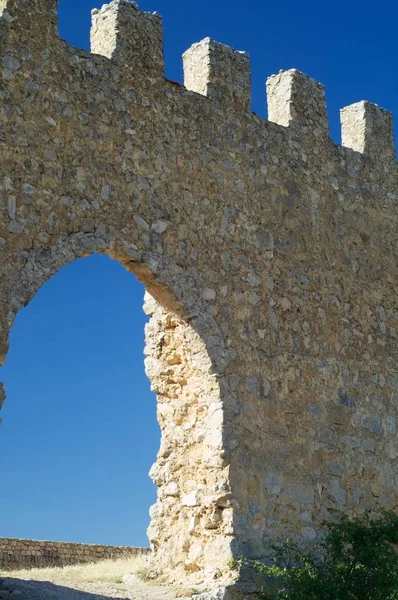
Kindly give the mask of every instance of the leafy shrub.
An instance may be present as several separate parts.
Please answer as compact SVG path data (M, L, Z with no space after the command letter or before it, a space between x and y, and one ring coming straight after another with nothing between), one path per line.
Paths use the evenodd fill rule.
M361 520L349 520L343 517L338 523L326 525L326 534L323 542L317 547L305 552L289 540L280 547L274 549L275 554L272 567L258 562L254 562L254 568L259 573L263 584L262 600L398 600L398 517L393 511L383 511L375 519L368 516Z

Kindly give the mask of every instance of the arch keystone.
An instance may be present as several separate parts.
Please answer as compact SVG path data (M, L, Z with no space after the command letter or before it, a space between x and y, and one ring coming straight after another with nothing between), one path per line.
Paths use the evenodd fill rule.
M140 11L137 4L128 0L113 0L112 2L92 11L91 46L91 52L111 59L117 62L125 69L136 71L144 76L155 77L164 77L163 35L162 18L156 13L149 13Z
M324 86L300 71L293 69L286 71L282 71L277 75L271 76L267 81L268 117L270 121L285 127L295 125L306 128L306 132L318 138L324 138L329 136L329 128L326 105L325 91Z
M207 38L193 45L183 54L184 72L184 84L187 89L208 97L221 104L229 104L236 105L250 111L252 97L250 59L248 53L234 50L228 46Z
M355 151L365 154L370 155L379 161L394 161L396 157L393 128L393 117L391 113L375 104L366 101L362 101L343 108L340 112L342 129L342 145Z

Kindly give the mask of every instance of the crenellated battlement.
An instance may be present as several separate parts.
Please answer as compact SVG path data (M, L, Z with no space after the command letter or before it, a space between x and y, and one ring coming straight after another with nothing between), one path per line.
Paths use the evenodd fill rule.
M277 75L271 76L267 81L268 116L270 121L285 127L293 125L302 128L304 133L312 133L314 137L324 139L328 136L329 128L326 106L326 99L324 87L319 83L298 71L293 69L288 71L282 71Z
M110 4L106 4L100 9L93 9L92 14L91 49L93 53L105 56L113 60L124 69L128 71L137 71L142 75L157 77L164 76L163 39L162 21L159 15L139 11L137 3L126 0L113 0Z
M142 280L149 294L145 307L151 321L147 328L146 371L157 394L162 443L151 476L158 487L158 501L151 511L150 541L156 554L156 565L172 582L200 591L219 588L212 597L234 599L229 592L253 592L246 579L227 566L241 557L267 559L270 542L292 535L303 543L321 538L323 523L341 512L353 517L378 507L397 507L398 355L397 283L398 279L398 175L391 113L365 101L341 109L342 145L331 142L324 86L295 69L280 72L267 80L268 120L253 114L250 56L208 38L191 46L183 55L184 86L165 79L162 17L141 11L135 2L115 0L92 12L91 52L73 48L58 37L56 0L0 0L0 365L7 355L10 330L17 314L55 273L70 262L97 252L109 255ZM6 395L0 382L0 408Z
M382 163L386 162L387 165L396 160L396 154L393 127L393 118L391 113L374 104L364 101L346 107L341 110L342 140L343 146L350 148L358 152L369 155L376 161Z
M145 78L164 78L163 30L160 14L140 11L137 3L130 0L113 0L92 12L91 53L109 58L127 77L129 73ZM252 99L250 57L246 52L237 51L208 37L192 46L183 54L184 78L184 88L206 97L217 106L250 112ZM325 90L321 84L295 69L291 69L269 77L267 83L268 120L272 123L295 130L320 142L329 140L329 130ZM368 102L360 102L341 109L342 146L370 156L375 160L391 162L396 156L391 113ZM1 27L5 36L18 36L22 44L33 36L39 35L39 47L51 47L58 37L57 0L0 0Z
M220 104L235 105L242 109L250 110L252 98L251 81L251 71L248 53L236 51L225 45L207 38L193 46L183 54L184 74L184 84L187 89L199 93Z

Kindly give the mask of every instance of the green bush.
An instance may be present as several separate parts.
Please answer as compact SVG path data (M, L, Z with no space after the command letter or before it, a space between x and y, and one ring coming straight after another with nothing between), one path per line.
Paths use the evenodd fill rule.
M323 542L312 550L304 552L296 545L290 541L275 549L272 567L258 562L254 562L254 568L260 575L263 585L262 598L268 600L398 600L398 554L396 546L398 542L398 516L392 511L381 512L375 519L368 516L361 520L349 520L343 517L338 523L326 525L326 534Z

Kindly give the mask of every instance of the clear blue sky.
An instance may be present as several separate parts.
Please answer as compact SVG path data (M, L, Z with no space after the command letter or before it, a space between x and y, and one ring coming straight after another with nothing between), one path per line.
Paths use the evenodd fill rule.
M145 376L143 365L143 330L146 319L141 310L144 289L134 277L105 257L94 256L68 266L42 288L28 308L21 312L12 333L10 354L0 374L7 386L8 396L3 412L4 423L0 431L0 536L9 536L117 544L147 545L148 506L155 500L155 491L147 475L159 446L159 431L156 421L156 402ZM166 73L173 80L182 80L181 54L193 43L208 36L251 53L254 84L253 108L259 115L266 116L264 83L267 76L280 70L295 67L326 84L332 136L335 141L340 141L338 108L363 99L372 101L398 114L398 45L396 41L398 9L392 0L377 5L373 2L331 2L286 0L282 2L221 0L142 0L140 7L145 10L156 10L164 16ZM75 46L88 48L90 9L102 6L98 0L60 0L60 29L62 37Z

